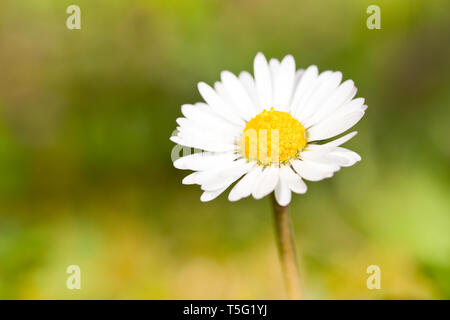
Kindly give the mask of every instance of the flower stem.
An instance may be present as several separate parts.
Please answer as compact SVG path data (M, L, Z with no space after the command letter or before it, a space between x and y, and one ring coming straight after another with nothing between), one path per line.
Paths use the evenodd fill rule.
M285 283L289 299L296 300L301 298L300 282L299 279L297 262L296 258L293 234L289 213L288 206L279 206L273 194L272 196L273 210L274 212L277 240L279 255Z

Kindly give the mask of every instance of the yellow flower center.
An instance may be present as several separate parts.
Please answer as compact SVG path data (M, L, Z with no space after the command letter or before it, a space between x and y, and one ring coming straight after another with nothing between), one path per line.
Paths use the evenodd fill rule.
M272 107L270 111L264 110L256 116L247 122L241 137L241 148L242 152L248 160L255 160L264 165L269 165L273 163L283 163L297 156L299 152L303 149L306 143L305 129L299 121L292 117L288 112L275 111Z

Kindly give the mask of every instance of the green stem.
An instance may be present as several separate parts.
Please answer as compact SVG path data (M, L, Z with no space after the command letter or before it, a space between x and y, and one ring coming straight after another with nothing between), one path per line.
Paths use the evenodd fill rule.
M274 196L272 196L273 209L274 213L278 248L284 279L289 299L296 300L301 299L301 294L298 267L296 258L293 234L289 213L288 206L280 206L277 202Z

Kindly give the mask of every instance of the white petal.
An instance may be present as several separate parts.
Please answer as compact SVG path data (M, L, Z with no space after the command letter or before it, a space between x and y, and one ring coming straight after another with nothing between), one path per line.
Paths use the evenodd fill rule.
M234 144L222 143L204 142L200 141L194 139L182 138L178 136L171 136L170 140L180 145L199 149L212 152L220 152L235 151L236 149L236 145Z
M228 132L240 132L242 129L242 127L231 123L218 115L205 103L196 103L195 105L187 104L182 105L181 110L182 114L188 119L196 123L201 124L209 124L227 131Z
M183 184L197 184L201 185L202 183L211 179L217 174L217 170L211 169L212 170L198 171L193 173L193 174L186 176L183 180Z
M181 140L180 144L200 149L207 151L218 152L236 150L236 140L231 137L223 136L207 131L208 130L203 131L198 129L188 130L180 128L180 130L176 136ZM227 146L224 151L224 146Z
M280 180L283 180L284 184L285 182L293 192L302 194L306 192L307 191L307 187L306 185L298 174L293 171L289 166L284 166L280 168Z
M279 167L271 166L264 169L257 184L256 184L252 194L255 199L260 199L267 195L273 191L278 181L279 175Z
M272 84L273 85L277 76L281 64L279 60L274 58L271 58L269 62L269 68L271 72Z
M262 53L258 53L255 58L254 63L254 71L256 87L260 103L259 110L257 111L261 111L265 108L269 108L273 105L272 102L272 86L271 75L268 64L266 59Z
M214 89L218 95L225 103L230 109L230 111L240 117L242 120L247 121L246 119L245 110L240 109L234 102L231 98L230 94L227 91L224 86L221 82L215 82L214 87Z
M335 171L339 170L339 166L323 164L306 160L297 160L290 162L298 174L302 177L307 180L314 181L318 181L327 178L331 177Z
M202 123L197 122L190 119L180 117L176 121L179 125L177 136L183 139L186 138L186 140L194 139L197 141L208 142L213 141L217 142L234 143L237 141L241 134L239 131L234 130L230 130L210 122Z
M252 168L254 164L246 162L247 160L243 159L239 159L241 160L234 161L232 166L228 168L218 171L215 175L211 177L206 181L204 181L201 185L202 190L206 190L210 191L218 189L225 187L229 187L229 186Z
M291 199L291 192L287 184L285 183L280 179L275 189L275 198L279 205L283 206L287 206L290 203Z
M302 152L300 156L303 160L311 163L323 165L328 166L329 169L325 169L323 170L337 171L332 168L343 167L347 167L352 165L361 160L361 157L356 153L348 149L339 147L336 147L332 149L328 148L320 149L309 151Z
M227 187L212 191L204 191L199 199L203 202L207 202L212 200L216 198L221 194L227 189Z
M295 90L295 92L291 106L291 113L295 118L299 113L304 103L309 97L313 91L318 81L318 70L317 66L313 65L308 67L302 75Z
M229 177L228 172L232 172L235 169L242 166L246 161L245 159L241 159L229 162L219 167L215 167L211 169L197 172L198 173L195 177L195 183L201 185L208 183L209 181L222 180ZM221 187L216 187L212 190L220 188Z
M357 98L347 102L326 118L324 119L326 120L330 118L337 118L349 113L356 111L362 110L362 111L366 110L363 108L364 102L364 98Z
M314 115L320 108L323 102L335 91L339 84L342 79L342 72L335 72L327 71L322 73L319 77L319 83L310 97L305 103L302 109L298 114L299 121L307 127L305 120Z
M255 108L253 103L250 97L245 89L243 85L235 75L228 71L223 71L221 74L221 79L224 86L234 104L237 105L240 110L245 117L243 118L247 121L253 117L255 112Z
M234 135L240 134L243 130L243 126L236 125L226 120L214 112L207 104L203 103L197 103L194 105L182 105L181 111L186 118L190 120L189 122L194 123L196 127L205 127L219 129L227 134Z
M362 111L364 111L366 106L363 106L364 102L364 98L356 98L358 99L351 100L344 103L338 108L330 114L323 118L321 121L317 122L318 125L322 122L331 122L335 120L336 119L340 119L353 112ZM305 127L308 127L308 124L305 124ZM313 127L312 125L311 128Z
M259 110L259 100L256 88L255 82L251 74L245 71L244 71L239 74L239 79L242 83L251 99L252 99L254 105L255 115Z
M355 163L361 160L361 159L360 155L355 152L345 148L338 147L333 151L328 154L329 159L331 160L331 159L336 163L341 166L346 167L354 165Z
M237 115L233 112L229 105L226 104L220 97L215 90L205 83L201 81L198 85L198 89L200 93L204 99L213 110L216 113L225 119L235 124L240 125L244 124L243 120Z
M324 119L332 114L339 108L344 104L350 101L356 94L357 90L352 80L347 80L340 85L326 100L319 109L312 117L308 119L303 123L305 127L309 127L315 124Z
M334 150L339 146L343 144L353 138L358 132L354 131L342 137L321 145L317 144L308 144L303 152L300 153L300 158L309 159L313 160L318 158L325 154L326 154Z
M262 167L258 166L249 171L235 186L234 186L229 195L228 199L231 201L236 201L248 196L251 194L256 182L258 181L262 173Z
M347 130L356 124L364 115L364 111L358 110L336 117L331 117L324 120L313 126L307 130L308 134L308 141L324 140L335 136Z
M277 75L274 80L273 90L274 98L273 96L274 104L273 102L275 108L280 111L289 111L289 104L292 94L295 77L295 63L294 59L291 55L287 55L282 61L278 71Z
M195 184L196 178L198 174L198 172L194 172L192 173L187 176L182 180L182 184L188 185Z
M174 161L174 167L178 169L187 170L196 170L194 171L203 170L207 170L219 166L223 165L223 163L231 162L239 157L239 155L235 153L231 152L220 153L200 152L201 153L196 153L182 157Z
M289 103L289 107L288 112L292 114L293 114L293 102L296 91L296 89L300 80L304 74L305 70L304 69L300 69L296 71L293 85Z

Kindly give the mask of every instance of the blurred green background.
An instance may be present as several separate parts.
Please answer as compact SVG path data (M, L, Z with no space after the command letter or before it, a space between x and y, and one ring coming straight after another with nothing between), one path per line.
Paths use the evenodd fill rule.
M317 64L320 70L341 70L345 79L353 78L370 109L356 128L360 133L345 146L357 151L364 159L352 168L344 168L331 179L310 184L306 195L294 195L291 208L306 297L314 299L450 299L450 145L448 134L450 119L450 4L448 0L420 1L409 0L285 1L251 0L155 0L151 1L87 0L2 0L0 6L0 299L51 299L108 298L161 299L232 298L283 299L285 295L275 244L270 199L228 202L225 195L209 203L201 203L199 186L183 186L180 181L187 173L173 168L170 155L174 144L169 141L182 105L202 100L195 86L200 80L211 84L219 78L220 70L252 70L253 57L260 50L269 58L293 54L299 67ZM66 8L73 3L81 7L82 30L66 29ZM81 266L81 290L66 289L66 267L73 264ZM366 268L373 263L381 268L381 290L366 289ZM381 30L366 29L367 6L377 3L381 9Z

